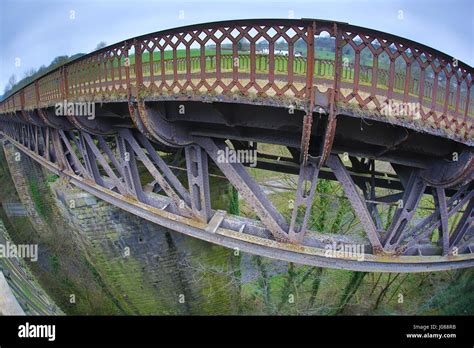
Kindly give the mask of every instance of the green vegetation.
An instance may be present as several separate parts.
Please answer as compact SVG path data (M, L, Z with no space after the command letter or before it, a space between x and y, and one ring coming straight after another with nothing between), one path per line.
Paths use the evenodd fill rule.
M67 314L103 314L120 314L119 310L101 286L95 279L92 271L83 264L83 251L75 239L71 237L70 230L64 222L64 217L52 208L55 206L48 187L45 183L55 178L50 176L48 181L36 164L29 163L27 189L38 214L43 221L42 225L46 226L45 230L40 228L37 223L33 224L27 216L9 217L0 208L0 216L13 242L17 244L38 244L40 252L38 262L26 262L41 286L62 310ZM4 154L3 149L0 149L0 202L16 202L20 201L10 174ZM71 293L75 298L75 303L70 302ZM25 155L21 161L29 161Z
M334 312L334 316L335 315L341 314L344 310L345 307L354 295L360 286L363 280L367 273L365 272L352 272L351 278L349 282L344 289L339 302Z
M8 83L5 88L4 93L0 98L0 100L3 100L17 91L26 86L35 80L48 73L54 70L60 66L66 63L76 59L84 55L83 53L80 53L70 56L65 55L54 58L52 62L48 66L42 65L38 70L31 68L25 72L24 78L19 81L15 75L10 76Z
M48 219L48 208L44 201L43 200L43 194L40 190L37 178L32 176L30 176L28 182L31 195L31 197L35 205L37 211L40 216L44 219Z
M45 182L61 183L56 177L46 176L34 169L29 174L36 179L28 181L29 191L37 211L43 208L53 234L39 236L27 218L9 218L8 229L17 242L25 241L41 243L44 254L39 263L30 265L45 289L68 314L277 314L300 315L385 314L472 314L474 306L473 270L417 274L379 273L364 273L320 268L280 262L258 256L252 256L165 231L158 234L165 237L156 252L157 262L152 271L142 257L142 248L147 248L147 239L130 251L132 256L126 260L110 252L117 243L129 243L138 236L112 229L105 231L88 246L86 256L77 240L72 239L62 215L56 212ZM325 233L357 234L361 232L351 207L337 183L321 179L318 184L310 221L310 228ZM252 217L256 213L250 210L227 181L213 177L211 192L221 198L215 209L225 209L233 214ZM252 168L249 172L261 182L280 182L295 189L295 175L280 175ZM269 193L270 199L287 219L290 215L289 201L294 198L294 192L289 191ZM258 143L259 151L285 156L289 156L287 148ZM0 155L0 185L7 188L13 185L5 168L6 162ZM394 207L388 206L381 210L382 222L387 227L393 217ZM125 219L135 227L147 231L153 228L145 222L131 217ZM13 200L13 191L4 190L0 194L1 202ZM427 195L421 202L422 207L433 208L434 201ZM415 220L430 214L428 210L417 210ZM167 161L180 165L182 158L170 156ZM180 305L176 299L179 294L184 294L186 302ZM69 294L75 294L76 304L69 303ZM186 171L178 175L186 184ZM212 165L210 171L214 174L221 174ZM123 218L115 217L119 224ZM0 218L4 218L0 209Z
M238 215L240 215L239 203L238 196L238 191L232 186L230 189L229 196L230 194L230 200L228 212L231 214Z
M51 268L53 274L56 275L58 274L60 267L59 260L58 256L54 255L50 255L48 258L49 263L49 267Z
M46 177L46 181L49 183L53 183L57 181L59 178L59 176L55 174L48 174Z
M433 296L423 305L422 309L435 315L474 315L474 271L471 269L457 271L457 272L452 280L436 288Z

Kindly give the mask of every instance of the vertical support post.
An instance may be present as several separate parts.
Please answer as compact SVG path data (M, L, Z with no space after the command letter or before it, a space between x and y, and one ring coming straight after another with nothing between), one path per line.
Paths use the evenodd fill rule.
M130 62L129 53L130 47L129 43L125 40L123 51L124 49L125 65L125 79L126 81L127 99L130 104L131 100L132 94L130 78Z
M135 74L137 93L136 95L139 96L140 92L143 87L143 81L142 60L142 45L141 41L134 40L135 52Z
M30 126L31 125L27 124L25 126L25 146L29 149L31 150L31 139L30 130Z
M294 205L289 230L289 237L294 240L301 242L307 229L307 225L312 208L315 191L317 184L319 172L318 166L314 162L309 162L306 166L301 165L299 174L298 183ZM299 227L296 226L299 213L301 212L300 207L304 209L303 221Z
M83 151L83 156L87 170L93 178L96 183L101 186L105 186L102 178L93 152L89 145L85 139L81 131L80 133L80 141Z
M37 79L34 83L35 94L35 98L36 104L37 109L39 109L40 101L40 97L38 81Z
M49 127L45 127L45 157L47 161L51 161L50 146L50 129Z
M439 245L441 245L443 249L443 256L446 256L449 252L449 237L448 218L446 198L445 191L443 188L435 188L436 199L439 209L440 213L441 227L439 230L441 235L439 237Z
M34 148L35 146L35 151L39 156L39 127L35 125L34 128L35 139L35 143Z
M403 202L403 207L398 208L394 216L393 221L384 238L384 250L392 250L399 245L400 242L403 238L407 230L407 228L415 213L420 200L424 193L426 186L426 184L421 177L419 170L413 170L410 176L410 178L406 187L402 202Z
M63 67L61 70L62 88L62 93L63 99L67 101L69 96L68 76L68 68L67 66L63 66Z
M123 177L126 185L130 192L138 201L146 203L146 196L143 191L138 170L135 157L134 152L130 145L125 140L122 136L117 136L116 139L119 152L122 164L123 172Z
M334 24L333 31L336 39L335 44L334 80L329 102L329 114L321 152L321 158L319 164L320 169L324 165L330 156L336 128L336 105L339 98L339 82L341 77L342 59L342 32L335 22Z
M375 160L371 160L370 163L371 180L370 183L370 199L374 201L376 200L376 195L375 174ZM378 209L377 204L373 203L369 203L371 204L368 204L368 208L372 215L375 220L376 226L380 231L383 227L382 226L382 222Z
M308 100L308 104L306 113L303 119L303 125L301 142L300 149L300 161L304 167L307 165L313 120L314 98L313 86L314 68L314 36L316 25L314 21L307 27L307 60L306 93L306 97Z
M25 104L25 100L24 89L21 89L20 92L20 104L22 114L24 112Z
M185 146L185 153L189 187L191 198L191 205L193 214L205 222L209 221L211 209L210 202L209 177L208 174L208 161L206 152L198 145L194 145Z

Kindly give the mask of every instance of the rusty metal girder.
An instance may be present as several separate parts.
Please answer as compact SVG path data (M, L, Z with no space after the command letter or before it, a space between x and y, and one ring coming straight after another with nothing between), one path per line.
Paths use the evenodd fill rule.
M304 167L306 166L308 161L308 156L313 122L314 100L315 100L313 84L314 74L314 63L315 59L314 54L314 37L316 29L316 22L313 21L307 28L308 37L309 39L307 43L308 51L307 57L306 90L306 96L309 105L307 107L306 113L303 119L302 135L300 149L301 156L300 161Z
M381 243L379 234L372 219L365 202L357 191L356 186L340 159L337 155L331 155L328 159L326 164L334 173L339 182L344 189L345 193L351 204L360 222L363 226L368 239L369 239L371 244L373 253L376 254L382 252L383 248Z
M215 215L209 225L177 214L167 210L169 199L165 197L158 198L159 204L152 206L123 195L110 189L107 185L100 185L85 179L71 170L61 168L58 161L52 162L15 140L19 138L17 129L7 127L2 130L6 139L31 158L55 173L65 175L71 183L103 200L143 218L184 234L205 240L212 243L268 257L315 266L364 271L399 272L421 272L452 269L473 266L474 258L471 254L455 255L447 257L441 256L432 257L428 256L402 256L392 257L385 255L366 255L367 260L359 261L349 258L328 258L324 256L325 250L319 246L294 245L290 243L283 243L270 238L264 227L251 220L225 215ZM474 191L470 190L470 195L460 195L453 199L458 200L462 197L470 199ZM471 210L468 223L463 222L463 226L472 226L472 212ZM460 230L466 230L461 226ZM449 207L451 202L447 201Z
M167 165L160 157L150 141L140 133L133 134L130 130L123 129L117 137L109 137L108 141L116 142L120 156L116 158L104 136L92 135L79 131L73 132L19 124L6 124L4 129L13 132L14 136L31 151L58 164L64 172L70 171L118 193L156 207L156 203L144 193L135 164L135 156L142 162L163 190L172 200L170 207L184 216L193 216L207 222L213 214L210 207L206 185L205 161L208 157L203 153L198 160L189 153L187 157L188 173L198 173L189 179L192 195L185 189ZM411 229L409 224L421 196L425 191L426 185L420 177L420 170L414 170L407 167L395 166L400 178L405 186L405 193L402 200L404 206L396 212L391 228L384 234L385 251L398 253L411 248L424 236L440 226L444 232L447 219L459 210L472 195L472 190L465 187L445 202L445 192L435 191L436 213ZM240 192L246 192L249 203L261 209L259 215L276 240L302 244L309 242L305 237L307 231L306 227L319 171L311 161L307 167L301 166L294 208L289 226L283 218L267 199L256 183L252 181L241 164L231 166L222 170L234 185L240 186ZM374 161L368 163L359 161L351 157L353 170L357 172L371 171L370 180L358 184L368 200L373 202L366 205L348 171L336 156L332 156L328 164L336 178L341 184L359 219L363 226L374 253L378 252L377 240L381 231L379 222L377 228L372 218L377 221L374 191L375 180ZM206 150L213 149L211 158L216 158L216 152L225 145L216 146L215 141L207 138L196 138L197 142L213 142ZM274 234L275 223L280 226L283 238ZM302 226L297 226L300 221L297 216L304 212ZM399 195L386 198L387 202L394 202ZM466 230L459 227L458 235L463 236ZM98 164L104 169L106 176L101 173ZM442 245L446 256L446 240ZM199 190L193 192L193 188L196 183ZM370 198L366 192L370 189ZM213 222L222 220L215 218ZM459 202L459 206L452 206Z
M396 249L405 236L407 229L416 211L416 209L425 190L426 184L421 177L419 170L412 170L402 199L400 202L402 206L398 208L394 215L392 223L385 234L383 244L384 250L389 251Z
M309 162L305 165L301 164L298 179L297 187L294 204L289 230L289 237L294 240L301 242L303 239L306 232L308 222L312 209L319 173L319 169L316 162ZM301 211L304 211L302 222L298 227L298 218Z
M441 188L435 188L433 194L435 198L435 202L440 212L440 217L441 225L439 230L440 232L438 243L443 249L443 255L449 255L449 240L450 238L449 233L448 216L448 212L446 200L445 190Z
M330 93L329 107L329 111L327 123L321 151L320 167L324 165L330 156L335 135L337 122L336 118L337 114L337 103L339 99L339 87L341 78L342 60L342 34L336 23L334 23L334 34L336 39L335 48L334 76L332 89Z
M470 233L473 234L474 224L474 198L471 198L468 205L465 210L456 228L450 237L449 244L451 251L453 247L458 246L462 243L464 237Z
M189 194L179 182L179 181L159 157L155 151L148 147L148 156L142 148L129 130L122 130L119 135L127 141L137 156L160 186L173 201L179 211L186 216L192 216L193 212L190 206L191 202ZM162 173L158 170L154 163L158 165L162 171Z
M438 205L435 209L432 214L421 221L404 233L405 237L405 240L400 242L396 249L396 254L402 254L411 248L416 247L417 244L425 238L437 228L441 226L440 210ZM468 202L474 197L474 191L469 183L459 189L446 203L447 210L447 217L448 219L456 213ZM472 214L472 206L468 205L467 215ZM454 245L454 239L451 239L450 246ZM454 238L455 234L449 238ZM471 210L468 210L470 206Z
M287 232L288 227L282 215L278 212L270 201L266 197L262 190L254 181L247 172L244 166L240 163L223 162L218 159L218 151L225 151L225 144L221 142L217 142L208 138L198 138L194 141L201 146L224 174L229 181L237 190L246 201L252 208L261 220L269 229L277 241L286 242L291 242Z
M208 164L206 152L198 145L190 145L185 147L185 153L189 187L192 208L194 215L201 219L202 221L207 222L209 221L211 214L211 203L209 187Z
M317 81L328 77L321 71L334 64L332 95L327 130L322 149L322 165L329 155L336 114L341 110L339 106L347 107L353 104L366 112L373 105L377 119L388 122L379 114L390 100L406 102L417 99L422 105L420 116L425 130L472 146L472 123L473 107L471 90L474 83L472 67L443 53L418 43L386 33L344 23L314 19L249 19L199 24L161 31L123 41L91 53L57 68L16 92L0 103L0 114L16 113L25 122L29 122L29 114L21 114L37 108L39 118L49 126L61 128L43 112L63 100L74 101L100 96L107 100L128 102L132 119L138 129L148 136L154 131L143 112L145 100L178 100L219 101L288 107L287 97L294 101L299 109L308 109L304 125L301 146L302 162L306 164L306 159ZM315 56L314 39L324 31L336 40L334 60L320 59ZM354 52L354 61L342 66L341 47L350 47ZM306 56L297 55L294 49L295 43L302 39L309 49ZM289 48L288 55L279 55L275 48L277 39L285 41ZM364 49L369 49L373 56L372 66L364 65L360 57ZM264 55L255 48L262 37L268 42L268 54ZM201 45L200 57L191 57L189 53L190 46L195 43ZM224 40L231 42L233 53L226 54L219 51ZM244 37L250 43L248 52L239 51L238 46ZM185 59L176 54L176 46L185 46L187 53ZM205 46L213 42L218 51L212 55L206 52ZM383 53L390 58L389 67L379 64ZM395 67L397 61L405 62L406 70L399 72ZM165 59L164 51L173 48L173 58ZM436 76L432 82L425 72L431 68ZM144 54L157 58L144 62ZM421 71L419 77L412 73L413 68ZM208 61L212 63L212 69L205 68ZM457 80L456 86L450 83L453 77ZM129 63L132 53L136 63ZM438 81L443 73L446 82ZM369 79L368 83L362 84L362 78ZM409 115L413 122L418 115ZM378 88L382 83L387 89ZM233 64L236 58L240 64Z

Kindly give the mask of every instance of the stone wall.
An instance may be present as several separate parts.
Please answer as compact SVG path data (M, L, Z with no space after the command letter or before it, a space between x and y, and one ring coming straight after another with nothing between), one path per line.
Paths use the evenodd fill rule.
M39 170L36 163L32 162L26 155L12 146L5 146L4 149L9 170L16 190L21 201L27 212L28 217L38 233L43 235L50 234L51 232L48 226L40 216L34 202L33 201L31 193L29 190L30 186L29 180L37 180L37 174Z
M134 216L73 187L65 180L53 176L23 154L18 162L14 160L15 150L8 143L0 153L0 214L14 243L37 243L39 247L39 261L27 264L39 284L24 292L26 300L33 297L36 304L44 296L32 297L31 292L42 288L66 314L93 314L97 315L138 314L280 314L303 315L354 314L470 314L473 310L473 269L427 274L396 275L371 273L364 276L357 289L351 289L360 273L303 266L246 254L234 255L233 251L177 233ZM217 195L213 200L215 209L227 209L226 183L211 183L211 194ZM3 210L3 204L22 203L28 216L19 208ZM398 303L399 294L403 294L404 302ZM388 292L388 283L394 283ZM37 306L31 305L32 310L37 310Z
M187 237L142 219L102 201L84 192L69 187L59 180L51 186L62 214L85 245L91 261L100 273L103 280L127 313L140 314L234 314L238 288L233 282L233 271L230 267L229 259L234 257L232 251Z
M30 315L59 315L63 314L57 305L50 298L39 284L30 270L28 266L22 258L8 256L10 257L0 257L0 275L3 281L0 282L8 286L17 303L16 305L9 304L10 309L0 306L0 314L7 315L19 315L23 314ZM13 243L8 233L2 220L0 220L0 244L4 246L9 245L6 243ZM16 307L20 307L20 312Z
M22 153L20 161L15 161L15 150L13 146L5 145L5 155L19 199L27 210L29 220L36 231L41 244L47 239L61 243L66 239L71 242L79 256L91 271L95 281L106 295L113 303L119 313L126 314L234 314L240 312L240 282L235 276L240 273L240 256L234 256L233 251L182 235L137 217L98 199L72 186L65 179L58 179L48 184L47 176L51 175ZM41 192L41 203L32 195L31 180L39 187L35 188ZM38 205L47 207L47 212L39 213ZM60 251L62 258L66 257L66 252ZM60 301L70 307L65 298ZM63 265L68 260L59 262ZM74 268L67 271L74 272Z

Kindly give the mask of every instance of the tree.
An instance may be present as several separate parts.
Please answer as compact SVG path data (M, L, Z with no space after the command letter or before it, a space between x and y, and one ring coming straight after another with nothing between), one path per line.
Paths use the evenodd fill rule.
M352 274L349 282L343 291L343 293L339 301L339 303L334 312L333 315L337 315L341 314L344 310L346 306L357 291L361 284L363 279L368 272L352 272Z
M67 55L63 55L65 56L58 56L55 58L53 60L48 68L54 69L55 68L68 62L69 58Z
M250 42L245 38L243 38L238 42L237 47L238 51L249 51L250 49Z
M15 75L13 73L8 80L7 85L5 87L4 94L6 94L13 89L13 87L17 84L17 80Z
M37 73L39 75L43 74L44 70L45 72L47 68L45 65L41 65L38 70Z
M37 73L36 69L32 68L29 69L24 72L24 78L28 78L31 77Z
M98 43L95 49L96 50L102 49L103 48L107 46L107 43L104 41L102 41Z

